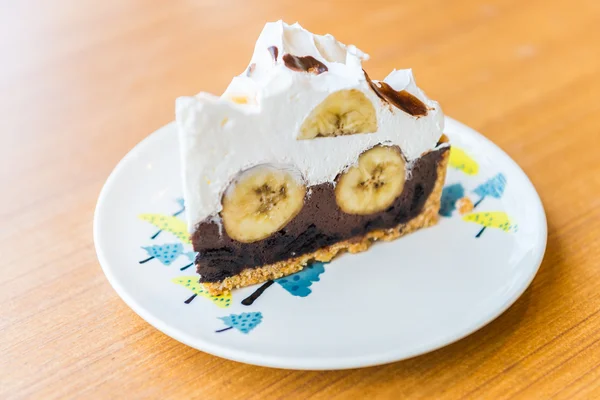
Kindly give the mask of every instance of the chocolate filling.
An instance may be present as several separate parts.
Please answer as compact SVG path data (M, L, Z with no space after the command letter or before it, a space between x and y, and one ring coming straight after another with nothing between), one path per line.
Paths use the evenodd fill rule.
M310 187L303 207L299 214L283 228L266 239L251 243L242 243L231 239L223 229L221 234L217 223L206 221L198 224L192 238L194 249L199 253L196 259L197 271L201 276L200 282L217 282L239 273L245 268L254 268L314 252L323 247L342 241L361 237L371 231L378 229L389 229L408 222L419 214L433 189L437 178L437 167L444 152L449 150L447 146L430 152L413 162L410 178L406 180L403 191L391 206L384 211L368 215L353 215L342 212L336 203L333 183L324 183Z

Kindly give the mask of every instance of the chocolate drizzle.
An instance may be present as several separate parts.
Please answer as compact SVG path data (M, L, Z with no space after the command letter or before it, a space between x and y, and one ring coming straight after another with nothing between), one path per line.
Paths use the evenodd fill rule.
M363 70L366 79L370 86L377 95L379 97L383 100L391 104L409 114L417 117L426 116L428 112L427 106L415 96L405 90L397 91L393 89L390 85L384 82L373 82L369 77L367 73Z
M269 48L268 46L268 51L269 51L275 63L277 61L278 55L278 48L275 46L270 46Z
M373 230L391 228L409 221L420 213L435 184L437 177L437 166L448 147L443 147L430 152L414 161L411 170L411 177L406 180L403 191L390 207L384 211L368 215L355 215L343 213L336 203L334 185L330 183L323 183L310 187L311 191L300 213L283 228L266 239L251 243L241 243L230 238L225 231L221 231L217 223L208 220L197 225L192 238L194 250L198 252L196 263L201 282L216 282L239 273L244 269L270 264L315 251L323 247L345 240L360 237Z
M256 67L256 65L255 63L251 63L248 67L246 71L246 76L250 77L254 71Z
M328 71L327 66L313 57L311 56L296 56L289 54L285 54L283 57L284 64L290 69L295 71L311 73L317 75Z

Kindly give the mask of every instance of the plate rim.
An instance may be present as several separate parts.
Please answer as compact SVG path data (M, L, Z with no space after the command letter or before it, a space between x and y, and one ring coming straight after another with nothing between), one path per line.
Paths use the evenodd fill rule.
M526 173L503 149L479 132L456 120L446 116L445 119L461 130L469 131L485 143L494 147L505 156L508 163L532 189L532 199L539 211L539 223L541 243L536 246L537 256L534 262L536 264L531 273L501 306L485 314L458 334L444 336L433 342L414 347L409 351L403 350L395 353L393 349L384 353L373 353L366 356L315 357L301 358L272 356L228 347L204 340L172 327L139 304L120 283L118 278L113 274L108 260L102 249L103 240L100 233L101 217L103 205L121 171L125 168L129 159L137 157L137 150L158 138L161 132L172 128L176 121L171 121L153 132L136 144L117 164L111 172L101 190L94 210L93 225L93 236L96 253L101 267L109 283L129 308L152 326L173 339L198 350L223 358L243 363L265 367L299 370L337 370L359 368L381 365L408 359L434 351L458 341L476 332L500 316L522 296L538 273L547 248L547 220L545 210L538 192Z

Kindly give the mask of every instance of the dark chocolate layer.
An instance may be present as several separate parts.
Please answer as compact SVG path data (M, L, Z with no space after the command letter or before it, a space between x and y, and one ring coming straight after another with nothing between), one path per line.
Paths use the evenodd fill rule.
M321 248L342 241L361 237L371 231L379 229L388 229L407 222L419 214L433 189L437 178L437 166L444 152L449 150L445 147L428 153L414 162L410 178L406 180L403 192L389 208L384 211L368 215L353 215L342 212L336 203L333 183L324 183L310 187L303 207L299 214L282 229L266 239L251 243L241 243L230 238L224 230L220 234L218 225L214 222L203 222L198 225L192 239L195 251L199 253L196 259L197 270L201 277L200 282L216 282L239 273L244 269L266 265L316 251Z

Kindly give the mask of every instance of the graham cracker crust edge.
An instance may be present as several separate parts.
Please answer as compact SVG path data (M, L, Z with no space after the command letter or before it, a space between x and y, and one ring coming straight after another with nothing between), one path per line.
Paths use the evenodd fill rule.
M442 190L444 185L449 155L449 151L445 151L440 160L437 167L437 177L434 187L425 204L421 213L405 224L401 224L393 228L372 231L361 238L355 238L334 244L320 249L312 253L256 268L249 268L236 275L226 278L219 282L203 282L204 287L213 295L219 295L236 288L246 287L292 274L301 270L312 260L323 262L331 261L335 256L343 252L356 253L366 251L376 241L391 241L420 229L435 225L438 221L438 214L440 206Z

